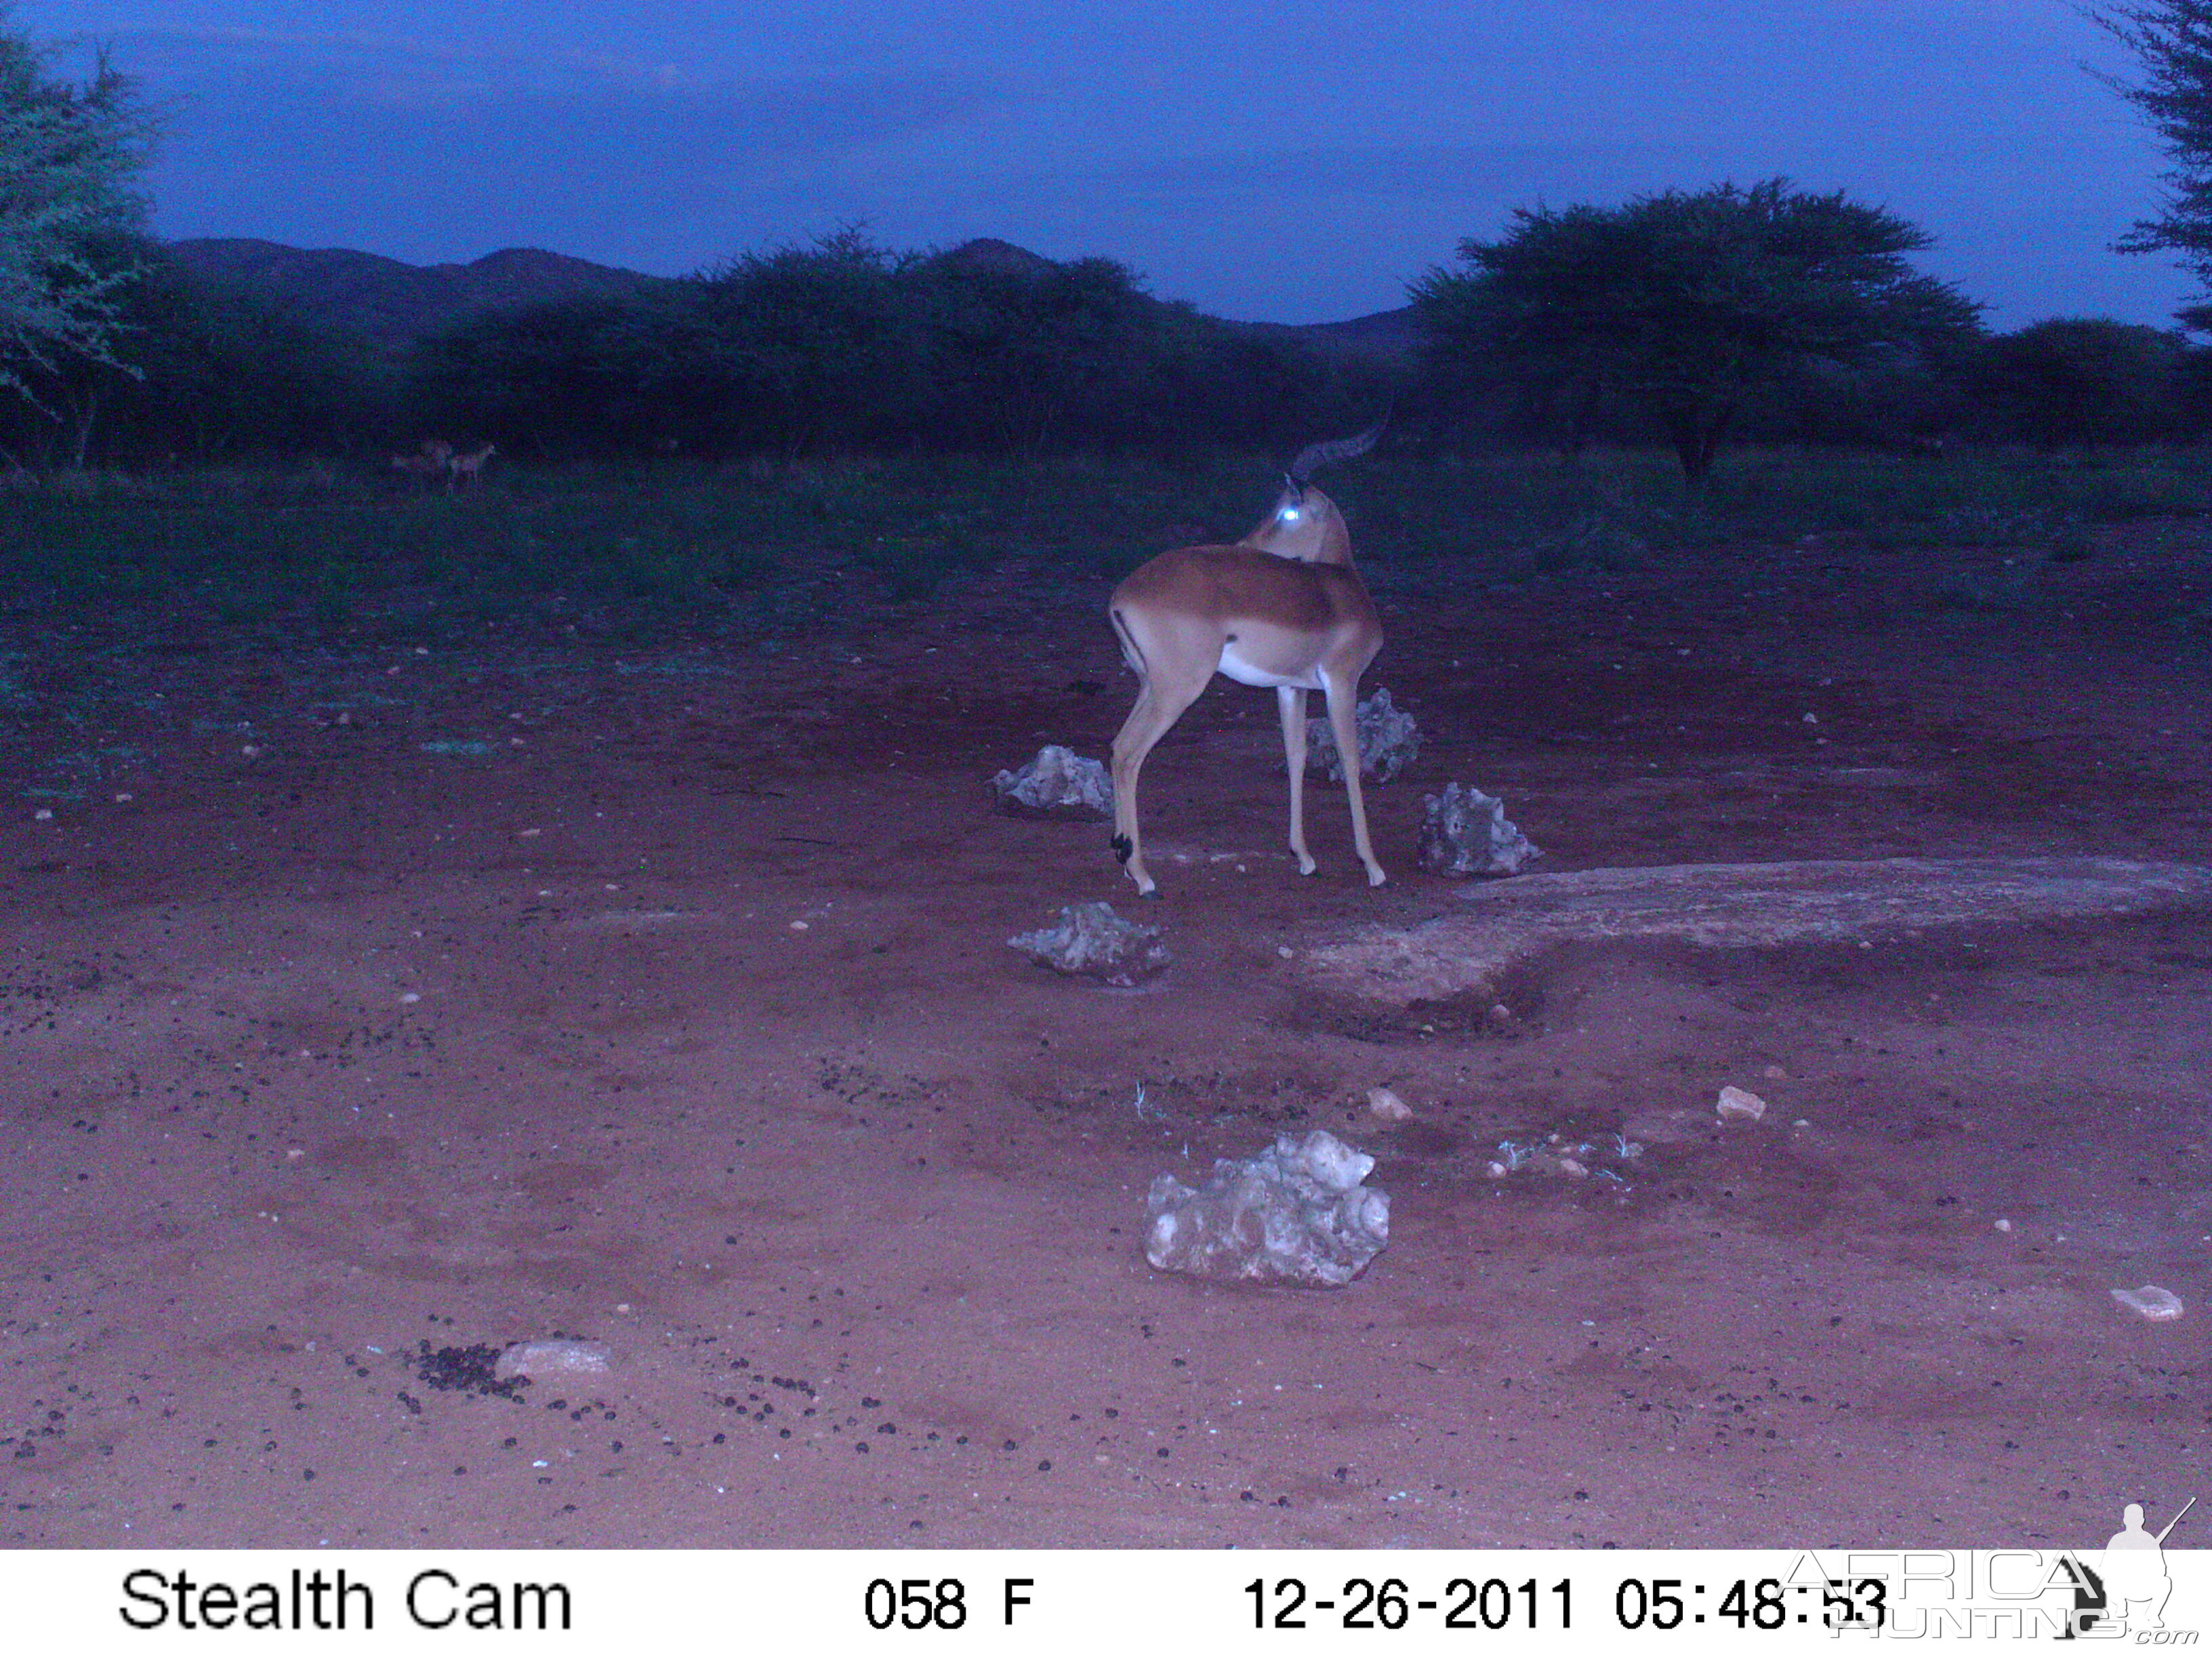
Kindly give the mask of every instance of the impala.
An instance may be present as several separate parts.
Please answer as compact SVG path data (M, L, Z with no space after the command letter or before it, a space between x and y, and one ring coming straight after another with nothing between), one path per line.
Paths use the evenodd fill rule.
M489 443L474 452L465 453L456 452L450 454L445 462L449 470L448 484L449 490L457 483L464 482L472 485L479 482L484 463L495 451L495 446Z
M1355 758L1345 767L1356 848L1372 887L1387 879L1372 854L1364 805L1354 718L1359 679L1384 642L1379 617L1352 562L1348 532L1338 507L1307 481L1319 465L1366 453L1381 433L1380 425L1355 438L1310 446L1292 461L1274 510L1235 545L1188 547L1161 554L1127 578L1112 594L1108 610L1126 661L1141 682L1137 700L1112 745L1115 852L1142 896L1158 896L1142 855L1137 798L1138 776L1147 754L1202 692L1216 672L1243 684L1276 689L1289 773L1289 844L1304 876L1316 870L1304 840L1303 807L1309 690L1321 690L1340 754Z

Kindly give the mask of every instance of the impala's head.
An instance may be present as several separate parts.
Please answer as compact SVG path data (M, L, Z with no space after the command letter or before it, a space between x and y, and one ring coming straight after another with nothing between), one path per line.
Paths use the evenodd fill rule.
M1303 562L1349 565L1352 562L1348 532L1340 510L1317 488L1287 478L1273 509L1243 539L1243 544L1258 548L1278 556Z
M1349 566L1352 562L1349 533L1340 512L1332 501L1308 482L1313 471L1330 462L1358 456L1371 449L1384 427L1382 422L1354 438L1309 446L1292 461L1285 476L1284 488L1272 513L1243 539L1243 544L1298 562Z

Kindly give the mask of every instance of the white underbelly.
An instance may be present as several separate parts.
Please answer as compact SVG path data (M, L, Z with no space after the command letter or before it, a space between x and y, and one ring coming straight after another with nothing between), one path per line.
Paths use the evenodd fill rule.
M1296 676L1286 676L1265 670L1240 657L1234 641L1224 646L1218 666L1218 672L1237 682L1252 687L1269 688L1286 686L1311 690L1322 689L1317 665Z

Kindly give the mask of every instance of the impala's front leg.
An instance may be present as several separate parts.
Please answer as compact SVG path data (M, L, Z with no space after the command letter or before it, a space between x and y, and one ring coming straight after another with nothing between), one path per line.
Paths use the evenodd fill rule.
M1387 876L1372 854L1364 804L1361 758L1356 727L1357 681L1340 675L1324 675L1324 689L1332 729L1336 738L1346 777L1357 854L1365 867L1370 887L1385 885Z
M1289 775L1289 844L1297 860L1301 875L1312 876L1317 868L1305 842L1303 818L1303 799L1307 749L1307 704L1305 690L1284 684L1277 688L1284 744Z

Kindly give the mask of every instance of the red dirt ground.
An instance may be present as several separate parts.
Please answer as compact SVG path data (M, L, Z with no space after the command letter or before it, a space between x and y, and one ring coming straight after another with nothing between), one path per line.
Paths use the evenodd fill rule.
M14 800L1 830L0 1539L65 1546L1661 1546L2098 1543L2130 1500L2170 1515L2210 1442L2212 951L2204 917L1948 933L1870 950L1568 951L1530 976L1507 1023L1469 1033L1333 1012L1302 989L1295 954L1352 922L1439 914L1451 890L1410 864L1422 793L1455 777L1502 794L1553 870L1645 863L2064 852L2207 861L2207 644L2155 617L2205 567L2194 532L2150 526L1999 609L1941 609L1924 555L1759 548L1633 578L1420 597L1373 564L1392 638L1374 673L1429 734L1419 764L1370 799L1389 888L1360 882L1336 789L1310 796L1318 878L1291 872L1271 698L1218 683L1147 770L1147 831L1166 902L1139 911L1096 828L992 816L984 781L1053 739L1103 755L1128 700L1095 583L1051 587L1020 568L775 642L618 645L584 634L416 649L404 624L329 647L264 650L179 624L158 640L37 639L27 709L0 747L11 790L102 745L80 800ZM1343 1291L1231 1289L1155 1273L1136 1248L1146 1184L1317 1125L1372 1150L1394 1204L1390 1248ZM1139 993L1056 979L1005 945L1066 903L1102 896L1164 927L1176 965ZM428 1387L420 1353L554 1334L606 1342L614 1370L496 1395ZM1667 1121L1627 1188L1483 1170L1502 1137L1616 1127ZM1774 1103L1759 1126L1712 1127L1710 1103L1731 1082ZM2179 1293L2187 1315L2154 1325L2108 1295L2149 1281ZM1363 1115L1377 1084L1415 1109L1395 1128Z

